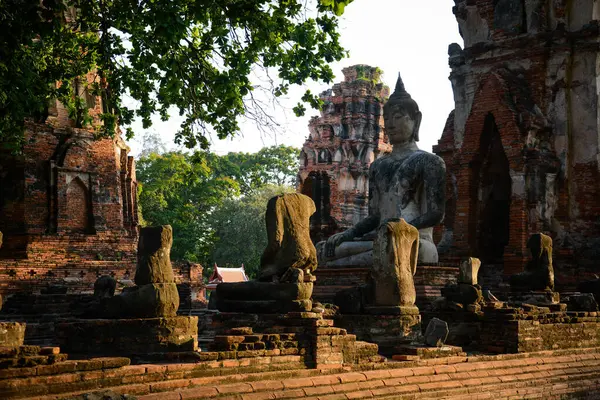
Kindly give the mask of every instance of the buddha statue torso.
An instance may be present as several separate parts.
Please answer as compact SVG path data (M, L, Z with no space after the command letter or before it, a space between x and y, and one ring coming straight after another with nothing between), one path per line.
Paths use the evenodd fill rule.
M318 245L321 263L338 266L362 264L368 265L372 257L372 232L388 220L401 218L418 229L420 234L419 263L438 263L437 250L433 242L432 233L433 226L441 222L444 214L445 165L442 159L434 154L419 150L416 144L421 119L421 115L416 104L404 89L401 79L399 77L395 92L384 107L385 130L393 147L392 153L379 158L371 164L369 172L369 216L346 231L334 235Z

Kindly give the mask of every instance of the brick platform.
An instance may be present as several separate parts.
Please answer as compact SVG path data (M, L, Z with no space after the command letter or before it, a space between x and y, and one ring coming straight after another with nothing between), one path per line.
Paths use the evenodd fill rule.
M209 398L246 400L282 398L355 399L365 398L456 399L578 398L595 399L600 388L600 347L565 351L548 351L515 355L452 357L411 362L391 362L383 364L365 364L350 371L331 370L327 371L293 368L274 370L277 365L263 359L255 360L210 361L192 364L144 365L127 366L127 359L111 358L64 362L54 365L0 371L0 397L8 399L57 399L107 388L119 393L136 395L140 400L203 399Z
M67 352L79 354L108 355L142 355L146 353L156 353L186 351L196 351L198 348L197 335L198 318L194 317L177 316L169 317L137 319L108 319L78 320L56 324L56 334L58 342Z
M95 127L75 128L65 108L57 101L53 101L48 110L48 118L42 123L26 122L21 155L0 151L0 188L0 230L3 234L3 245L0 251L0 291L4 294L22 291L37 292L49 283L67 284L75 292L90 290L98 275L111 274L118 279L126 278L135 271L137 247L137 186L134 158L128 155L129 148L118 132L113 138L97 139ZM99 125L98 114L102 112L101 99L87 93L88 100L96 105L89 111ZM89 82L98 77L94 71L86 75Z

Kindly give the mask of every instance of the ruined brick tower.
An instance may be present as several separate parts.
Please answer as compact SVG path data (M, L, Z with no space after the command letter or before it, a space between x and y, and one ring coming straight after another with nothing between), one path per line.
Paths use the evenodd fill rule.
M371 163L382 153L392 151L383 130L382 105L389 96L389 88L380 82L381 70L365 65L356 65L343 69L345 80L319 95L325 104L320 116L311 118L309 125L310 134L301 151L299 177L299 192L307 195L315 201L317 210L311 219L311 237L316 241L325 239L335 232L348 228L367 216L368 182L368 170Z
M446 219L440 249L443 261L471 255L483 260L482 272L489 280L495 275L496 279L520 271L528 256L526 245L529 234L543 232L553 236L558 287L568 287L600 270L600 232L599 119L598 94L600 90L598 64L600 54L598 45L600 8L595 0L566 1L518 0L456 0L454 10L464 41L464 49L453 43L449 49L452 83L456 105L434 152L444 158L448 171Z
M93 128L85 129L74 128L66 109L57 101L49 107L46 123L26 123L25 144L20 155L0 153L0 230L4 235L0 256L0 292L5 293L20 290L35 291L51 283L64 284L76 291L90 288L99 274L110 274L119 279L134 275L136 261L138 216L137 212L135 164L132 156L128 156L129 148L118 134L113 138L95 140ZM100 98L92 96L81 87L79 93L91 108L90 113L95 119L102 108ZM94 79L90 73L86 79Z

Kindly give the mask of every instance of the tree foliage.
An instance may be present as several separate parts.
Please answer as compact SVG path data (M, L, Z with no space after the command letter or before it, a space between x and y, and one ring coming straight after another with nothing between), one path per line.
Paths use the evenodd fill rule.
M302 84L310 79L330 83L334 75L328 64L344 57L346 53L339 42L337 17L352 0L179 0L157 1L103 0L3 0L0 4L0 125L2 140L18 137L25 117L43 116L49 100L57 97L66 104L78 126L90 123L85 102L74 92L73 79L93 70L100 77L87 89L102 98L101 134L113 134L117 123L127 127L138 116L146 129L151 123L151 116L157 113L166 121L172 106L185 118L176 136L177 142L192 147L198 144L208 148L207 133L213 131L222 139L239 131L239 116L245 116L264 123L269 116L255 94L262 89L275 96L286 94L291 84ZM265 87L251 84L250 76L256 69L262 69L271 82ZM302 99L315 107L321 106L318 97L307 91ZM132 108L122 101L124 95L131 97L138 106ZM301 103L294 109L299 115L305 111Z
M243 264L247 273L251 277L255 277L260 267L260 257L267 244L267 236L265 224L265 213L268 200L275 195L294 191L294 187L268 184L259 188L248 195L240 198L229 198L210 215L209 224L214 232L214 242L208 255L206 264L210 266L214 262L221 266L239 267Z
M81 98L74 95L73 80L89 71L96 65L97 52L87 50L98 43L98 37L93 33L80 31L57 16L67 12L65 4L62 0L29 1L25 0L3 0L0 4L0 79L0 139L4 145L17 150L23 142L22 132L24 120L29 117L36 121L45 120L50 99L58 99L66 105L79 125L89 122L86 113L77 113L77 106L83 111L84 104ZM59 81L64 83L58 86Z
M177 151L163 154L153 153L140 159L137 164L137 177L142 187L139 198L139 203L145 223L152 225L171 224L174 232L172 252L172 258L177 260L186 259L196 262L207 255L211 243L210 228L207 222L207 215L224 201L222 200L238 193L238 185L233 179L215 175L211 164L212 158L210 153L199 152L194 155L194 162L191 162L189 155Z
M137 164L137 178L140 185L139 203L144 222L150 225L172 224L174 233L172 259L198 261L210 265L214 261L234 263L240 260L252 267L256 266L257 250L266 238L263 217L269 194L275 191L294 190L289 186L284 186L294 180L297 169L297 149L285 146L272 146L255 153L231 153L221 156L205 151L200 151L190 154L180 152L152 153L141 157ZM236 252L240 254L228 261L224 259Z
M258 189L266 185L286 186L294 186L298 167L299 149L290 146L280 145L276 146L265 147L256 153L232 152L220 157L219 164L216 168L219 174L235 179L239 186L242 195L247 195Z

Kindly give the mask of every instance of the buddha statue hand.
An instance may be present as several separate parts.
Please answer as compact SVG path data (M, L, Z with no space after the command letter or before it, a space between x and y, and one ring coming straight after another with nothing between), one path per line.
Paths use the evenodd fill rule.
M328 259L335 256L335 251L336 247L340 245L341 243L353 240L356 235L354 230L355 229L351 228L347 230L336 234L335 234L328 238L325 244L325 255Z

